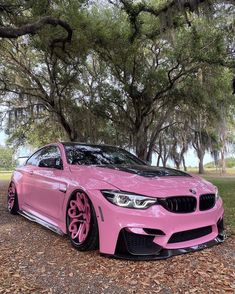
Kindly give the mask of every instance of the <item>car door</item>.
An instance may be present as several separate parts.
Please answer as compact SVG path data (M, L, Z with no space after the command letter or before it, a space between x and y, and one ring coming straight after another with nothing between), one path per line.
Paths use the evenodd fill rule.
M22 210L26 210L28 211L31 206L31 205L30 201L35 190L35 184L33 174L35 170L36 170L41 157L41 154L44 148L42 148L34 153L26 162L26 163L20 170L23 175L21 183L22 195Z
M62 208L68 183L64 175L63 165L59 148L55 145L51 145L43 148L36 153L33 158L28 160L26 170L27 175L24 181L24 185L25 195L24 200L25 210L38 216L48 220L48 218L54 222L61 219L62 215ZM50 163L56 163L57 160L58 165Z

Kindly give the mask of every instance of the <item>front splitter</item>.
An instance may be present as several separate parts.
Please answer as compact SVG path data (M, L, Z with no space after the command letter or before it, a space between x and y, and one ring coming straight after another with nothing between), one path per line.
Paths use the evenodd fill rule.
M214 239L204 243L190 247L178 249L165 249L163 248L158 254L154 255L142 255L122 254L116 254L112 255L103 253L101 253L101 255L106 257L119 259L134 260L148 261L152 260L156 260L167 259L167 258L183 254L202 250L206 248L209 248L215 245L217 245L224 242L225 240L225 236L227 236L223 233L224 234L220 234Z

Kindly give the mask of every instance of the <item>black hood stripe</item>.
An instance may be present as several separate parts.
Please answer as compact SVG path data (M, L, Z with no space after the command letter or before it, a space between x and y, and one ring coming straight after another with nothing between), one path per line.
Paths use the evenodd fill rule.
M98 167L113 169L133 174L136 174L140 176L149 177L157 177L174 176L178 176L191 177L190 175L184 172L174 169L162 167L154 167L146 165L135 165L131 166L123 165L99 165Z

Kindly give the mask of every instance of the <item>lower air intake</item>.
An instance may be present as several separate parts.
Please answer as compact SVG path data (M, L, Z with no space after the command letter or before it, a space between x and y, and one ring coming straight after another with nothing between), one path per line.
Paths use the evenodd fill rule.
M157 254L161 251L162 247L153 242L154 236L137 234L128 231L124 229L119 233L119 238L117 243L116 254L121 253L127 253L133 255L152 255Z
M212 232L212 227L210 226L205 226L207 227L203 227L191 230L183 231L175 233L171 236L168 242L169 243L173 243L184 242L195 239L200 238L209 234Z

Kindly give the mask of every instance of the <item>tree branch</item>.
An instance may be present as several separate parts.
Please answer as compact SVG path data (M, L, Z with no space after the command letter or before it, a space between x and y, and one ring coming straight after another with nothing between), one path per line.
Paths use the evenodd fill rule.
M0 26L0 37L2 38L6 38L15 39L19 37L24 35L35 34L39 32L45 25L60 26L65 30L67 31L67 36L64 38L59 38L52 41L52 43L53 47L56 43L62 43L64 47L66 42L71 43L73 30L67 22L57 18L50 16L45 16L40 19L40 20L33 23L23 25L20 27L13 27L5 26L7 27Z
M132 30L132 34L130 38L133 43L134 40L139 34L141 30L141 23L139 19L140 13L147 13L160 19L161 23L160 28L153 33L151 37L154 37L154 35L159 34L167 29L177 27L181 25L176 18L179 14L183 14L186 20L182 23L187 23L192 26L187 17L187 11L192 12L198 12L200 6L210 8L213 3L220 2L217 0L184 0L186 1L178 0L172 0L167 2L166 4L159 7L154 7L154 6L143 1L143 2L134 3L134 1L130 0L118 0L122 4L122 8L128 16L131 26ZM230 4L234 4L232 0L225 0L223 1ZM116 5L112 0L108 0L111 4Z

